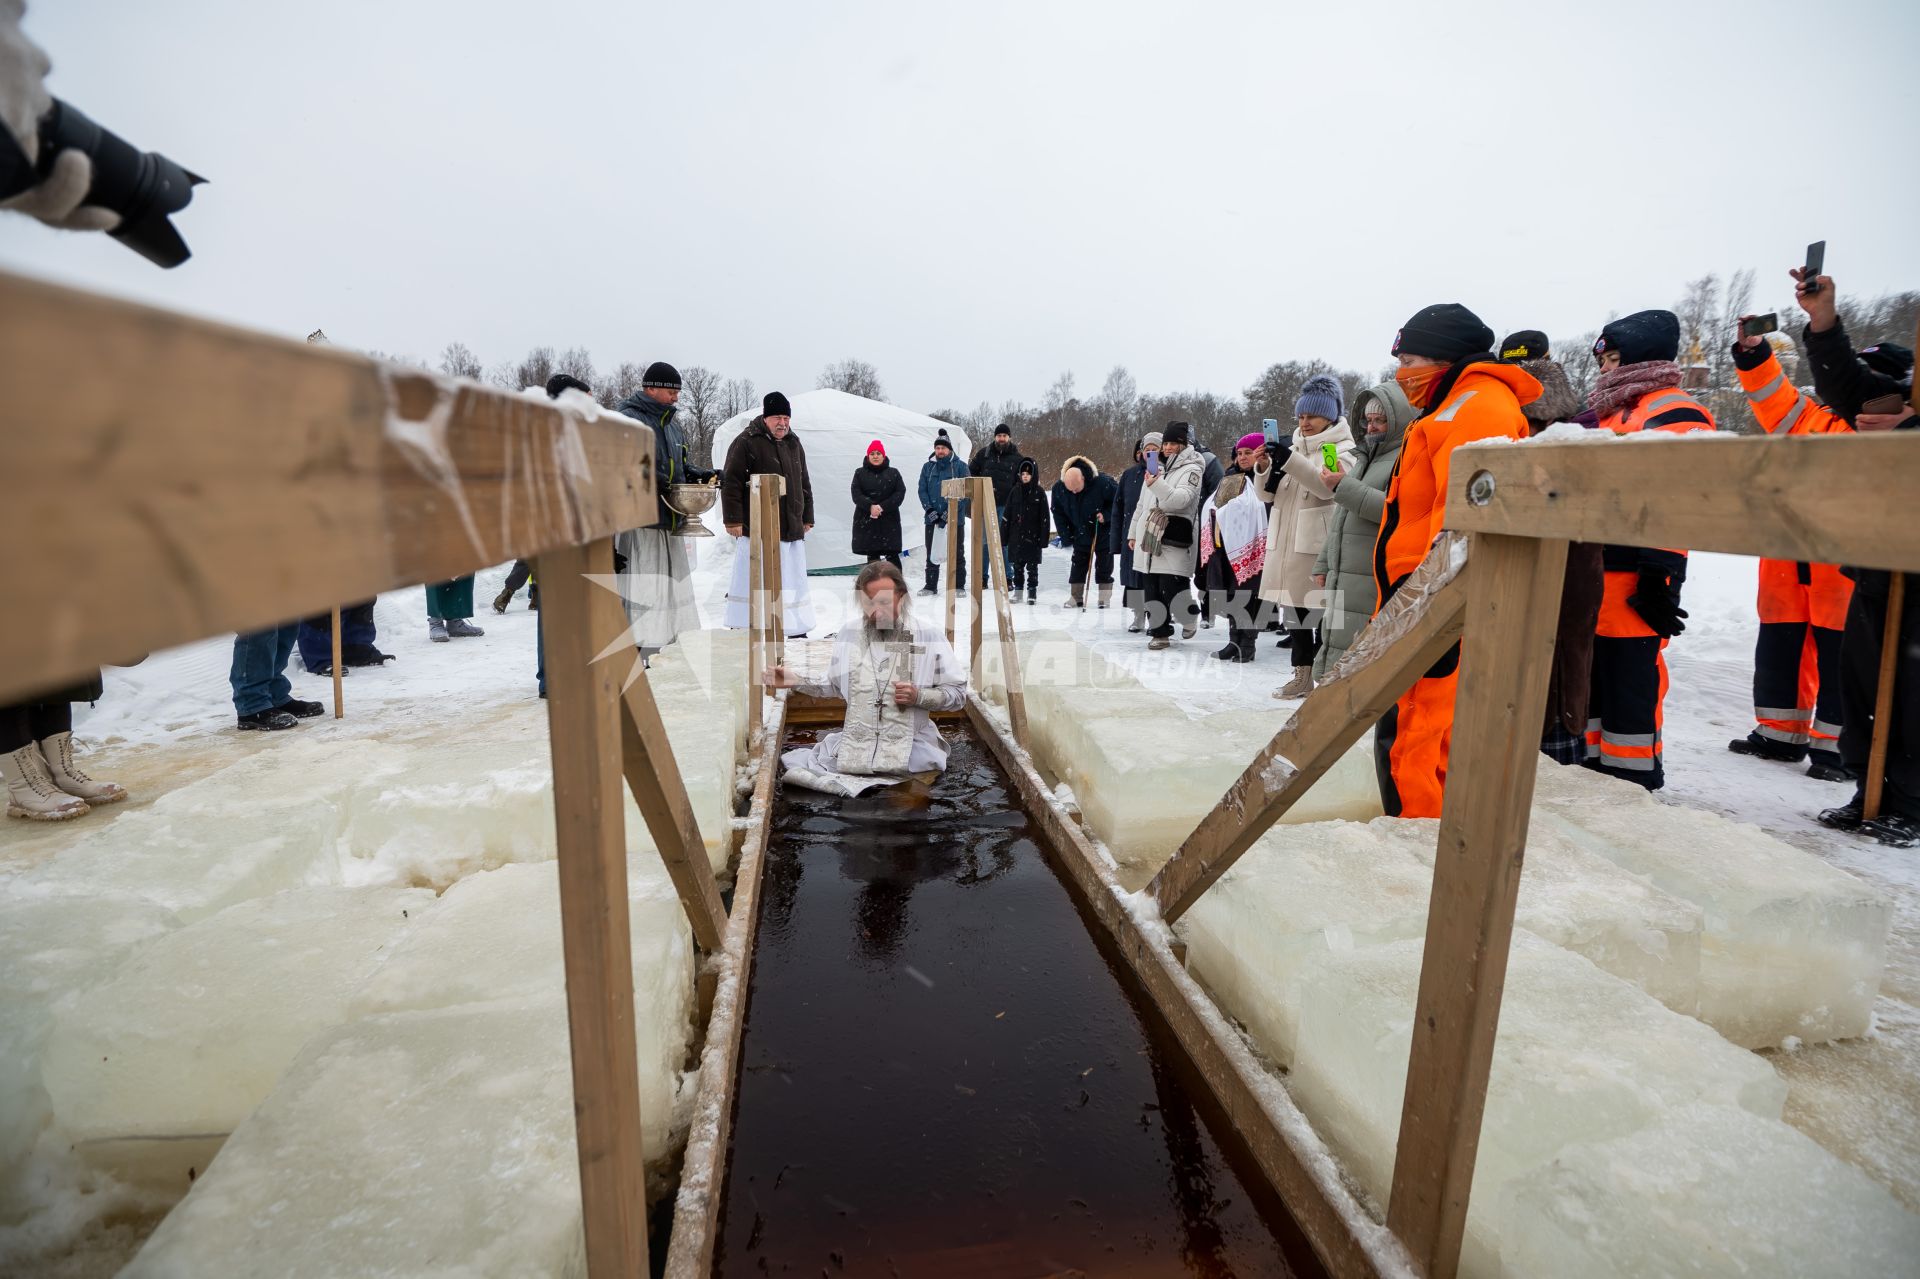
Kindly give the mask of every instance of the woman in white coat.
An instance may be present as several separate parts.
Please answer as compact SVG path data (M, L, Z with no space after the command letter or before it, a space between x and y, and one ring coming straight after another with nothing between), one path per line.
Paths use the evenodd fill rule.
M959 709L964 704L965 676L939 625L911 617L911 594L901 570L887 560L868 563L854 579L858 615L845 623L837 634L826 680L805 682L784 666L773 667L765 675L766 683L846 702L844 727L811 746L787 751L782 758L787 782L828 793L850 796L913 778L926 782L946 767L948 751L930 712Z
M1255 477L1271 503L1260 596L1279 605L1284 632L1281 646L1291 648L1293 678L1273 695L1279 698L1302 698L1314 688L1312 666L1319 642L1317 626L1325 601L1312 579L1315 562L1325 544L1334 507L1332 493L1321 480L1326 446L1332 446L1338 465L1323 469L1345 470L1356 452L1352 432L1343 415L1343 391L1337 378L1318 373L1307 380L1296 402L1297 430L1293 438L1270 449Z
M1185 639L1196 635L1195 606L1190 587L1197 559L1197 529L1206 459L1190 446L1190 424L1172 421L1163 432L1156 467L1152 459L1128 533L1135 571L1144 575L1146 611L1151 623L1149 649L1166 649L1170 644L1177 615Z

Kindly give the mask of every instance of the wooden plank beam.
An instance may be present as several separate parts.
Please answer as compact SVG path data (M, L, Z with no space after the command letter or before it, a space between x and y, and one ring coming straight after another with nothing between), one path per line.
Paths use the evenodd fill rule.
M735 890L725 948L708 962L718 972L713 1007L700 1060L691 1134L683 1163L665 1272L672 1279L708 1279L714 1272L737 1083L778 764L786 724L787 696L779 695L771 728L760 738L761 748L748 815L748 826L736 871Z
M1467 571L1468 602L1451 746L1455 766L1448 775L1387 1222L1429 1279L1451 1279L1458 1266L1514 920L1567 550L1566 541L1488 535L1476 537Z
M957 606L956 566L961 562L961 507L969 493L969 479L956 478L941 482L941 493L947 503L948 520L947 529L947 561L943 592L946 637L950 648L954 646ZM976 562L975 573L981 570Z
M546 657L560 901L587 1266L592 1279L625 1279L647 1273L645 1185L641 1132L621 778L620 684L629 658L625 650L606 661L598 656L628 625L617 596L589 580L613 573L611 540L602 538L583 546L548 551L537 559Z
M783 665L785 644L784 599L784 564L782 555L780 502L785 492L785 477L775 474L755 477L756 499L759 503L755 526L757 534L762 537L762 560L767 598L765 608L770 665Z
M684 906L697 945L706 952L717 951L723 942L727 918L700 831L644 668L637 668L623 692L622 739L624 777Z
M991 480L966 480L971 487L973 516L969 529L970 551L973 567L969 579L969 598L971 610L968 669L970 685L977 689L980 654L983 643L983 588L989 571L984 561L982 522L998 524L992 500Z
M1343 661L1312 692L1156 875L1150 886L1166 921L1174 922L1212 885L1459 639L1467 598L1467 586L1459 575L1458 535L1440 541L1383 611L1361 633Z
M1470 532L1715 551L1891 569L1920 569L1920 523L1888 518L1920 491L1920 431L1862 435L1745 437L1722 433L1689 437L1626 438L1602 443L1533 442L1468 448L1455 459L1448 486L1447 527Z
M749 641L748 650L748 697L754 701L749 733L759 722L766 697L771 696L764 682L766 653L767 573L764 554L765 544L760 527L760 475L750 476L748 501L749 519L748 534L749 574L747 608Z
M1080 902L1113 940L1162 1021L1176 1039L1265 1176L1285 1202L1327 1271L1340 1279L1404 1272L1404 1258L1384 1227L1374 1224L1341 1180L1335 1164L1278 1080L1263 1069L1225 1017L1180 965L1165 927L1144 925L1128 906L1126 893L1080 829L1053 804L1050 790L1025 753L1017 750L976 695L968 695L967 710L974 727L1012 781L1027 815L1037 822Z
M7 410L0 418L0 544L9 547L8 595L15 616L0 633L0 701L75 682L103 664L220 633L257 630L406 585L439 580L654 522L652 434L624 417L559 408L551 402L390 366L341 350L244 330L0 273L0 379ZM112 564L113 589L81 589L72 575L74 563Z
M985 532L986 555L991 562L996 612L1009 719L1015 739L1023 749L1030 749L1031 741L1028 729L1017 647L1014 636L1009 582L998 520L987 521ZM975 651L979 648L979 618L975 615ZM990 498L991 484L990 480L979 480L978 484L985 487Z

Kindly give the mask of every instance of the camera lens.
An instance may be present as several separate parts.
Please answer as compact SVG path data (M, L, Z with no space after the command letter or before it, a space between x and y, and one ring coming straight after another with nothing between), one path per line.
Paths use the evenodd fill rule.
M41 165L48 170L60 150L73 149L87 153L92 165L92 184L84 203L114 210L120 217L120 224L109 234L163 268L171 268L187 260L191 252L169 218L190 202L193 186L203 180L159 153L141 151L68 104L56 100L41 124Z

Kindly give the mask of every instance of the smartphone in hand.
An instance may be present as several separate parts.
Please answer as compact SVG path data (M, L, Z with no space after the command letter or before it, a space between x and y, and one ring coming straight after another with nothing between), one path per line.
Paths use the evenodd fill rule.
M1149 476L1158 476L1161 469L1161 455L1157 449L1149 449L1145 456L1146 471Z
M1819 277L1824 271L1824 255L1826 244L1825 240L1808 244L1803 272L1802 287L1807 293L1816 293L1820 291Z
M1777 312L1768 314L1748 317L1740 323L1740 337L1759 337L1779 330L1779 322Z
M1266 417L1263 421L1263 430L1265 440L1270 443L1276 443L1281 439L1278 420Z

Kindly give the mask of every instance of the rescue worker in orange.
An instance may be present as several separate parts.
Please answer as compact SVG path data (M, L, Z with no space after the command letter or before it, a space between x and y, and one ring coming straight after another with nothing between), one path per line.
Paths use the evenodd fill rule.
M1841 643L1853 586L1836 565L1763 558L1759 561L1758 590L1759 635L1756 645L1753 683L1756 727L1746 736L1728 742L1735 753L1795 764L1811 755L1808 775L1818 780L1844 782L1853 778L1837 751L1841 725ZM1758 424L1767 432L1788 435L1850 433L1854 429L1837 415L1800 392L1787 378L1768 338L1737 336L1731 349L1736 371Z
M1380 608L1384 606L1426 555L1444 524L1449 462L1454 449L1469 441L1492 438L1525 439L1530 429L1521 408L1541 395L1541 383L1516 365L1502 363L1492 349L1496 334L1472 312L1460 304L1436 304L1419 310L1397 333L1391 351L1398 359L1396 381L1421 416L1408 426L1387 493L1372 563ZM1461 651L1457 645L1391 708L1375 730L1376 767L1385 811L1389 816L1440 817Z
M1664 785L1662 745L1663 702L1669 680L1662 652L1668 640L1682 632L1687 612L1679 606L1687 559L1684 550L1608 545L1603 548L1603 596L1594 645L1586 765L1657 791ZM1602 372L1588 402L1601 427L1624 435L1652 429L1679 433L1716 429L1709 411L1679 386L1683 377L1676 361L1680 339L1680 322L1672 311L1650 309L1610 322L1593 347Z

